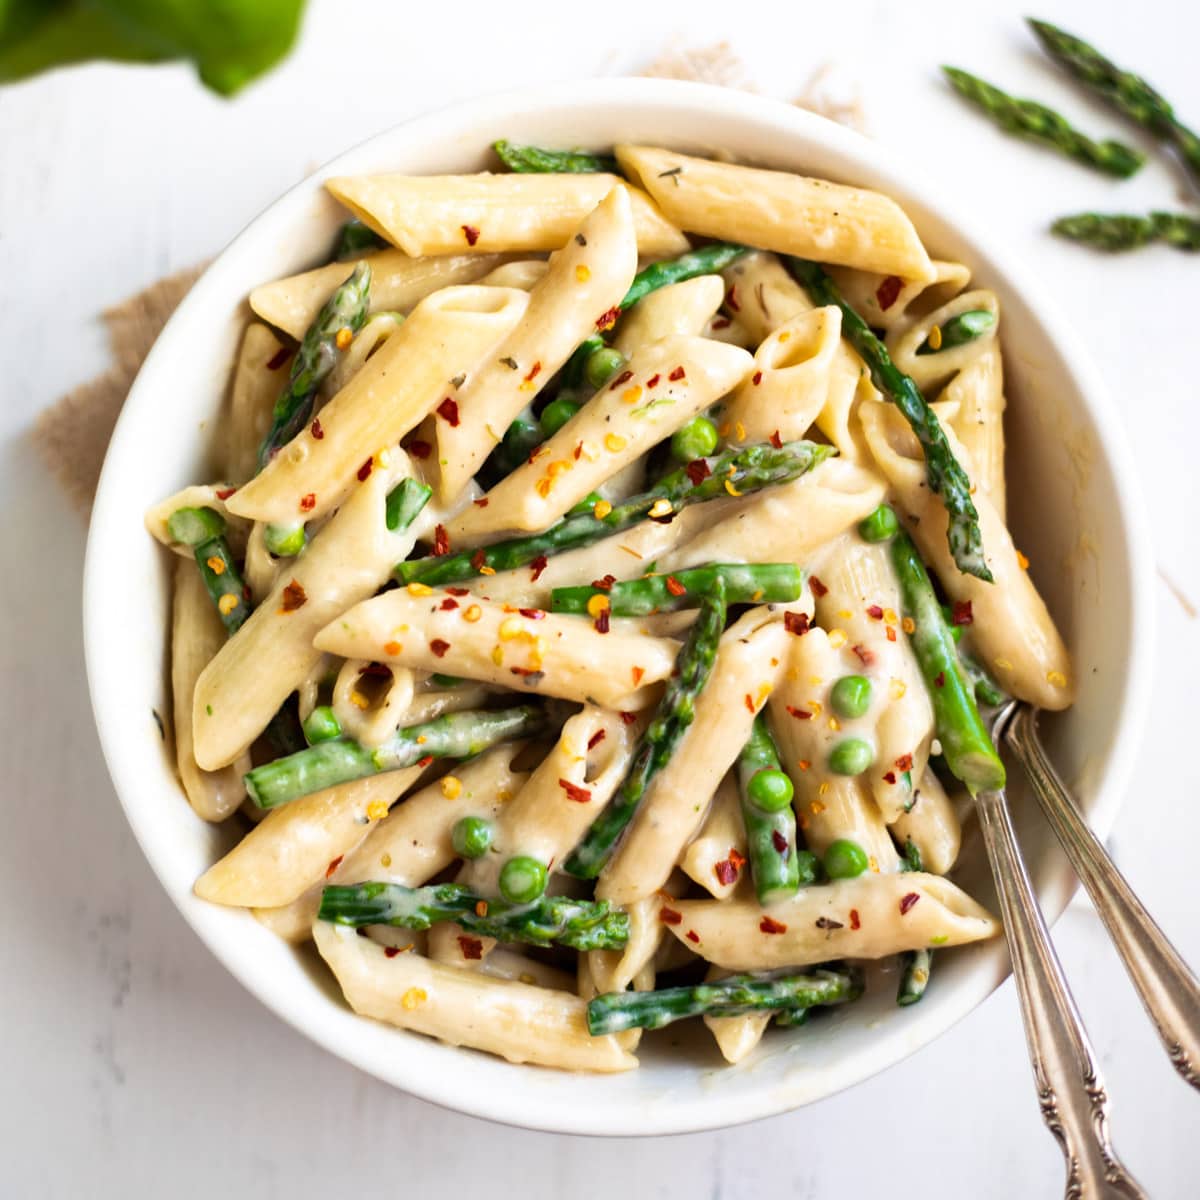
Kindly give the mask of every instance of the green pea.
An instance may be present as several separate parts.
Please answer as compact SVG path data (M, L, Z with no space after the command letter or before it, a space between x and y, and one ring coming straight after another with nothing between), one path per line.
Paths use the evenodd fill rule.
M515 856L507 861L502 868L499 877L499 886L501 894L509 903L520 904L528 904L538 899L546 889L547 871L545 865L538 860L528 856Z
M856 776L861 774L869 768L874 760L874 750L870 743L861 738L849 737L838 742L830 753L828 762L831 770L839 775Z
M460 819L452 828L451 838L454 851L463 858L476 859L485 854L490 847L493 839L493 828L490 822L480 817L467 816Z
M716 449L718 442L717 430L713 423L704 417L695 417L675 432L670 439L671 452L678 461L686 463L709 455Z
M777 812L786 809L792 802L794 791L792 780L781 770L767 768L759 771L751 778L747 789L748 797L755 806L766 812Z
M291 527L272 524L267 525L264 532L264 542L268 552L277 557L295 557L304 548L306 541L305 526L301 523Z
M618 351L609 347L603 347L592 352L585 361L584 372L585 378L592 388L599 389L623 367L626 361L624 356Z
M882 504L858 525L860 536L869 543L879 543L889 541L899 532L899 524L894 511L889 505Z
M302 725L304 736L310 745L338 738L342 733L340 723L332 707L326 706L319 706L313 709Z
M823 861L826 873L830 879L843 879L856 878L868 869L868 856L859 844L849 839L837 839L829 845L825 852Z
M547 438L552 436L566 424L579 410L580 406L572 401L565 399L556 399L547 404L540 414L539 421L543 433Z
M861 675L846 675L837 680L832 689L830 699L831 705L838 716L847 719L857 718L864 715L870 704L872 689L869 679Z

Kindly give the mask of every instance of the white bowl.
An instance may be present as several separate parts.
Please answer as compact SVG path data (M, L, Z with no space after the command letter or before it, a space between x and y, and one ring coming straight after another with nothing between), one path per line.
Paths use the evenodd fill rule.
M617 1135L687 1132L736 1124L810 1103L871 1076L928 1043L981 1003L1010 969L1003 940L940 955L934 984L919 1007L897 1009L890 987L801 1030L771 1032L749 1062L724 1068L711 1044L690 1031L648 1039L641 1070L607 1078L512 1065L354 1016L311 955L290 949L243 911L219 908L193 897L192 882L229 846L231 834L197 820L183 797L150 710L169 705L164 665L169 612L166 556L143 531L142 511L184 484L206 478L206 451L254 286L320 261L343 215L321 186L327 176L380 171L461 172L484 168L493 139L597 148L623 140L665 144L688 152L729 152L741 160L878 188L904 205L933 254L966 262L1002 299L1009 397L1009 491L1015 535L1075 656L1082 695L1073 711L1044 722L1049 749L1101 835L1109 829L1130 774L1152 665L1149 541L1120 427L1095 371L1064 322L1041 300L1035 281L942 199L944 191L883 148L833 123L777 102L703 85L647 80L607 80L536 88L477 100L407 122L356 147L287 193L246 228L205 273L171 319L139 374L114 433L95 502L85 571L84 612L87 666L96 721L112 778L142 850L183 916L230 971L271 1009L319 1044L357 1066L418 1096L471 1114L549 1131ZM1075 882L1043 823L1013 790L1021 840L1048 918L1061 914ZM986 903L994 898L978 838L969 838L956 879Z

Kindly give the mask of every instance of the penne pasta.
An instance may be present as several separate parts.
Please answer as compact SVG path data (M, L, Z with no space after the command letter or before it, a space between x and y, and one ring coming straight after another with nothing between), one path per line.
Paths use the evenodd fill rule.
M994 340L950 380L942 394L942 401L958 405L957 411L949 423L974 465L972 480L988 497L1002 520L1006 513L1006 490L1004 474L1004 458L1005 440L1003 418L1006 403L1003 388L1003 367L998 342Z
M903 327L919 317L946 302L968 285L971 275L969 268L962 263L933 260L931 264L933 273L930 280L920 280L833 266L828 270L844 298L871 327L888 331Z
M679 861L680 868L687 876L717 899L725 899L733 893L742 877L742 869L747 861L747 839L741 812L741 799L735 778L732 773L724 775L717 788L705 819L697 834L686 847Z
M628 359L640 346L674 336L699 335L718 310L724 297L724 285L720 275L704 275L653 291L635 304L619 323L616 329L613 346Z
M225 478L236 484L252 477L257 469L257 449L270 428L273 406L286 381L291 352L266 325L253 322L247 326L240 346L230 394L228 410L222 423L221 469Z
M912 809L900 815L890 826L893 837L902 849L909 840L916 846L924 869L937 874L946 874L954 867L960 849L962 832L956 804L951 800L932 769L926 768L915 786Z
M889 335L887 346L894 363L902 371L914 379L922 391L933 392L960 371L970 365L994 343L997 335L999 312L997 297L990 290L982 289L960 294L910 325ZM940 343L940 330L951 321L967 312L990 313L994 323L988 328L961 345L945 345ZM936 329L941 348L928 353Z

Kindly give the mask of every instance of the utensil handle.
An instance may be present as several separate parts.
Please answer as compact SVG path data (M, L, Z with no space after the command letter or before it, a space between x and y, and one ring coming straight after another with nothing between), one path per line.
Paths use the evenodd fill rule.
M1021 707L1006 729L1006 739L1025 769L1044 814L1091 899L1112 940L1176 1070L1191 1085L1200 1089L1200 982L1146 910L1087 823L1049 761L1037 735L1036 710Z
M1029 879L1002 792L982 792L976 797L981 826L998 892L1043 1119L1062 1147L1067 1169L1066 1196L1069 1200L1121 1197L1144 1200L1144 1193L1119 1161L1109 1139L1107 1127L1107 1094L1076 1005L1065 979Z

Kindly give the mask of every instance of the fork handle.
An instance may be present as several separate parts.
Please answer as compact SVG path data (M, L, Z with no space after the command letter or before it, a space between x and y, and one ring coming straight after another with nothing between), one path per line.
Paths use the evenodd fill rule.
M976 798L981 827L997 887L1043 1119L1062 1147L1067 1169L1065 1196L1070 1200L1095 1200L1119 1197L1144 1200L1144 1193L1117 1158L1107 1132L1107 1094L1078 1011L1067 984L1027 874L1002 792L982 792Z
M1200 983L1148 913L1088 825L1048 759L1037 735L1036 710L1021 707L1006 728L1006 740L1024 767L1043 812L1088 893L1113 942L1175 1068L1188 1083L1200 1089Z

